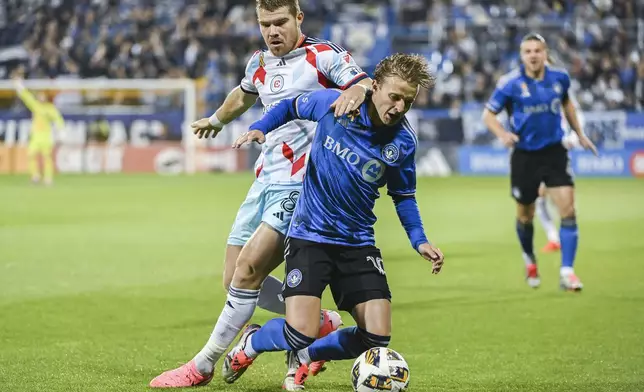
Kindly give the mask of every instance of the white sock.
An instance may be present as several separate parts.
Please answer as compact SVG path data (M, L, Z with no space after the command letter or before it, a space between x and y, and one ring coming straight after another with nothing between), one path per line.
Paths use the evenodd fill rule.
M260 354L253 348L252 343L252 334L251 337L247 339L246 343L243 349L244 353L250 358L255 358Z
M232 286L230 286L225 305L219 317L212 333L208 341L201 351L194 357L195 363L198 371L203 375L211 374L217 361L234 340L241 329L251 318L254 312L259 294L259 290L253 290L237 289Z
M269 275L264 281L260 290L259 297L257 304L258 307L276 314L285 315L285 304L283 300L282 293L283 284L282 281L273 276Z
M559 236L558 231L554 224L551 216L548 210L547 201L545 197L538 197L535 203L535 212L538 217L541 224L543 228L546 233L548 240L552 242L559 242Z
M560 275L563 276L567 276L574 273L574 271L573 267L561 267L560 270Z
M309 364L312 362L310 355L308 351L308 347L304 349L297 352L298 360L299 358L300 363L308 365Z

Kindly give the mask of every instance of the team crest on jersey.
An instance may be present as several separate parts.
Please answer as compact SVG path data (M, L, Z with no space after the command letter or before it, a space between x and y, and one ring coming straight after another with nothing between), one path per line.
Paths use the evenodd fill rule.
M522 94L521 92L521 97L531 97L530 92L526 83L524 82L521 83Z
M283 76L279 75L275 75L271 80L270 83L270 87L271 91L275 93L280 91L283 89L284 85L284 80Z
M286 279L286 283L290 288L294 288L298 286L301 283L302 279L302 274L300 270L298 269L292 269L288 274Z
M554 83L553 85L553 89L557 94L561 94L562 90L562 88L560 84L558 83Z
M382 149L381 153L383 160L388 163L393 163L397 161L399 157L399 149L393 144L388 144Z

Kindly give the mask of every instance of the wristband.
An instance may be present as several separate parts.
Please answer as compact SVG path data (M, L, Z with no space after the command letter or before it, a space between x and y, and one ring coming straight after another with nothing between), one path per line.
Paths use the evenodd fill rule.
M218 118L215 111L215 113L211 116L209 118L209 122L213 127L218 128L223 128L225 124L222 123Z
M357 83L354 85L361 87L365 90L365 95L368 96L372 93L372 92L371 88L368 87L358 83Z

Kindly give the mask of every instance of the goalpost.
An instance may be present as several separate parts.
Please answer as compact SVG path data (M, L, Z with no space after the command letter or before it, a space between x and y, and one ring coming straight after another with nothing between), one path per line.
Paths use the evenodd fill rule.
M82 136L75 143L86 142L88 124L99 119L119 124L114 130L114 136L110 130L110 139L126 138L128 142L141 146L149 145L151 140L172 140L183 149L182 166L178 171L191 174L196 172L196 157L197 139L193 134L189 124L205 113L199 109L196 84L192 79L62 79L28 79L23 81L24 86L35 94L42 92L53 102L68 121L76 125L82 123ZM17 98L12 80L0 80L0 143L10 147L25 142L28 137L31 113L15 109ZM66 130L75 126L66 126Z

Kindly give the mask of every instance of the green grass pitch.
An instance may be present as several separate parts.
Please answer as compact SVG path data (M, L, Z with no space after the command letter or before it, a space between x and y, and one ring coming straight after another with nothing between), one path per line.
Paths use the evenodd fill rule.
M225 241L236 211L253 179L250 173L234 175L163 176L62 176L52 188L32 187L24 177L0 177L0 391L145 391L150 378L191 358L207 340L224 300L221 277ZM514 208L505 178L419 178L418 199L428 235L446 253L446 264L440 276L431 275L430 266L411 250L388 196L378 202L377 242L382 251L393 295L393 337L390 346L404 355L411 367L411 391L644 391L644 181L579 179L577 193L580 236L577 271L587 288L580 295L558 291L559 255L540 255L542 288L531 291L523 281L523 266L514 230ZM202 391L279 391L285 366L283 354L266 354L232 387L217 378ZM350 361L331 363L327 372L307 382L307 391L350 391ZM254 320L264 323L271 315L258 309ZM539 249L546 239L538 228L534 244ZM329 295L325 306L333 307Z

